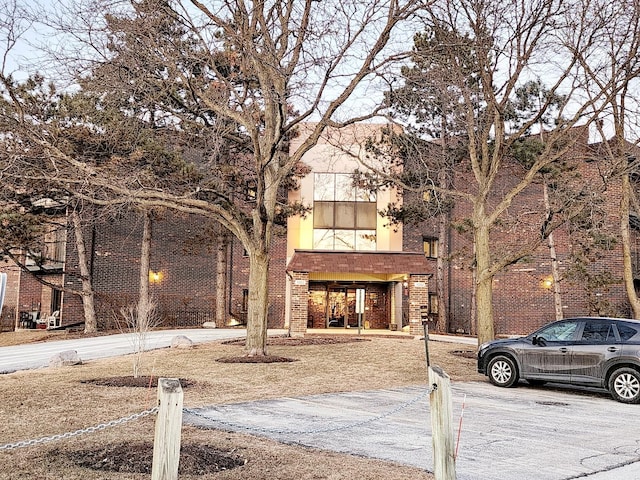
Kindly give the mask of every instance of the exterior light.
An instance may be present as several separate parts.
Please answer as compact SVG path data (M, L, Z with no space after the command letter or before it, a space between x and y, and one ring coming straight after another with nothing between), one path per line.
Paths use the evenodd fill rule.
M542 288L546 289L550 289L553 286L554 282L552 277L550 276L546 277L541 281L541 284Z
M153 284L155 284L160 283L163 279L164 275L161 271L157 271L155 272L150 270L149 273L149 282Z

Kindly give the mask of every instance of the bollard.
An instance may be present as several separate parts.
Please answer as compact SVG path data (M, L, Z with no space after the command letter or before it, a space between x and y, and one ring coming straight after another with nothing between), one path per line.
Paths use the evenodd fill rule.
M450 377L438 366L429 367L429 383L433 389L430 394L430 402L433 448L434 476L436 480L456 480L454 438L452 420L452 403L450 381Z
M183 402L183 392L178 379L159 378L158 383L158 411L156 423L153 454L152 475L152 480L177 480L180 452Z

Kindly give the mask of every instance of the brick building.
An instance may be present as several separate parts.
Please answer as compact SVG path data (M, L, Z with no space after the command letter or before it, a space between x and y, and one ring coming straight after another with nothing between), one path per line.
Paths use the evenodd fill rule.
M340 132L330 132L303 159L312 171L302 179L299 190L290 192L290 201L300 201L313 209L307 216L289 218L285 236L274 239L270 266L268 326L289 329L292 335L303 335L308 328L331 328L407 329L420 333L422 320L428 319L431 330L474 334L471 256L472 242L455 228L450 228L445 277L448 318L438 317L434 276L439 248L437 221L393 227L376 212L393 200L413 201L409 193L401 200L393 189L374 193L354 187L351 175L364 154L363 139L376 134L379 125L357 125ZM216 296L216 238L207 237L201 218L166 213L154 222L151 258L151 292L158 301L160 314L166 326L195 326L214 319ZM622 257L619 242L619 186L614 181L606 186L599 209L601 236L613 239L591 251L582 276L576 275L572 268L579 245L566 228L553 232L557 262L562 279L560 292L564 317L584 314L630 316L630 311L622 282ZM142 221L132 214L116 220L99 222L85 231L100 325L112 327L121 307L134 304L137 298ZM526 259L508 267L494 279L494 311L497 335L523 334L555 318L549 246L546 242ZM63 326L83 322L80 297L39 283L31 276L6 263L9 280L3 313L3 325L18 325L28 312L38 312L41 319L59 310ZM509 249L528 236L536 234L539 224L526 222L527 217L544 211L542 184L532 184L514 203L504 221L491 234L496 249ZM232 240L227 251L225 308L230 322L243 324L246 314L248 294L248 260L238 240ZM34 272L54 285L79 288L77 255L71 233L56 236L56 243L64 243L64 263ZM602 182L597 155L585 141L569 160L576 164L578 181L585 184ZM458 202L451 214L451 224L460 223L469 214L469 206ZM517 164L504 169L500 182L507 187L516 177ZM607 282L588 281L599 273L610 276ZM472 184L461 177L455 179L459 185ZM304 131L295 141L304 139Z
M606 178L610 168L598 144L588 144L586 130L576 129L580 139L565 159L565 166L571 173L562 179L564 189L594 196L587 212L596 225L587 239L574 224L553 231L552 240L558 274L558 297L563 318L583 315L628 317L633 316L623 282L622 248L620 241L620 178ZM518 335L527 333L556 318L551 243L547 240L531 254L495 275L493 287L494 326L497 335ZM448 231L449 251L439 253L446 256L445 281L448 318L439 318L436 330L475 334L472 296L473 274L471 267L473 246L469 236L452 227ZM544 185L538 181L530 185L515 199L508 212L491 231L492 247L497 254L514 250L531 238L540 236L540 213L545 212ZM405 249L416 250L425 244L425 251L429 251L429 243L438 239L438 226L435 220L417 225L405 225L403 243ZM505 165L496 184L496 191L506 191L523 173L517 164ZM470 205L457 201L449 219L451 225L461 225L470 215ZM638 254L640 248L637 226L632 221L632 249L637 290L639 285ZM459 174L454 181L457 187L474 184L473 180Z

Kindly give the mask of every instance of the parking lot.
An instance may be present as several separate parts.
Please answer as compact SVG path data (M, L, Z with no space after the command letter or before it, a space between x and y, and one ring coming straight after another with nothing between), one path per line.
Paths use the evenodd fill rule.
M637 426L640 406L623 404L613 401L605 392L525 386L509 389L498 388L484 382L453 383L454 421L457 435L464 400L464 411L458 446L456 468L458 480L558 480L585 478L594 480L635 479L640 477L640 431ZM198 410L198 415L186 415L185 422L262 435L285 442L394 461L431 470L433 465L429 406L425 386L381 391L340 393L236 404ZM224 424L206 420L202 416L222 420Z

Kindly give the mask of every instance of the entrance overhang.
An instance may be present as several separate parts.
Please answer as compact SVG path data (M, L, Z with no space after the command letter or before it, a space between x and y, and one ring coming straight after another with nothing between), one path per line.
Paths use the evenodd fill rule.
M400 273L394 274L375 274L353 273L329 272L311 272L308 277L310 281L323 281L346 282L379 282L402 281L404 280L405 275Z
M374 281L402 281L405 275L431 275L435 269L434 261L429 261L422 252L395 252L383 251L369 252L351 251L347 252L306 250L296 250L287 267L287 273L302 272L309 274L309 279L326 280L334 280L342 276L347 280L362 280L366 277L370 277Z
M419 333L422 328L421 322L428 315L429 281L436 269L436 261L426 258L423 252L353 252L296 250L286 269L289 279L291 316L289 324L291 336L304 336L309 319L317 324L317 316L308 315L309 302L314 308L321 304L315 299L310 300L310 289L314 295L318 292L317 287L324 283L327 289L325 297L331 294L332 284L337 288L352 288L375 289L373 283L386 284L389 290L371 294L372 305L378 305L378 296L391 296L393 317L389 319L389 327L398 325L402 320L406 309L411 333ZM327 310L327 304L322 318L331 320L334 316L332 311ZM355 287L347 284L360 284ZM345 294L350 295L347 289Z

